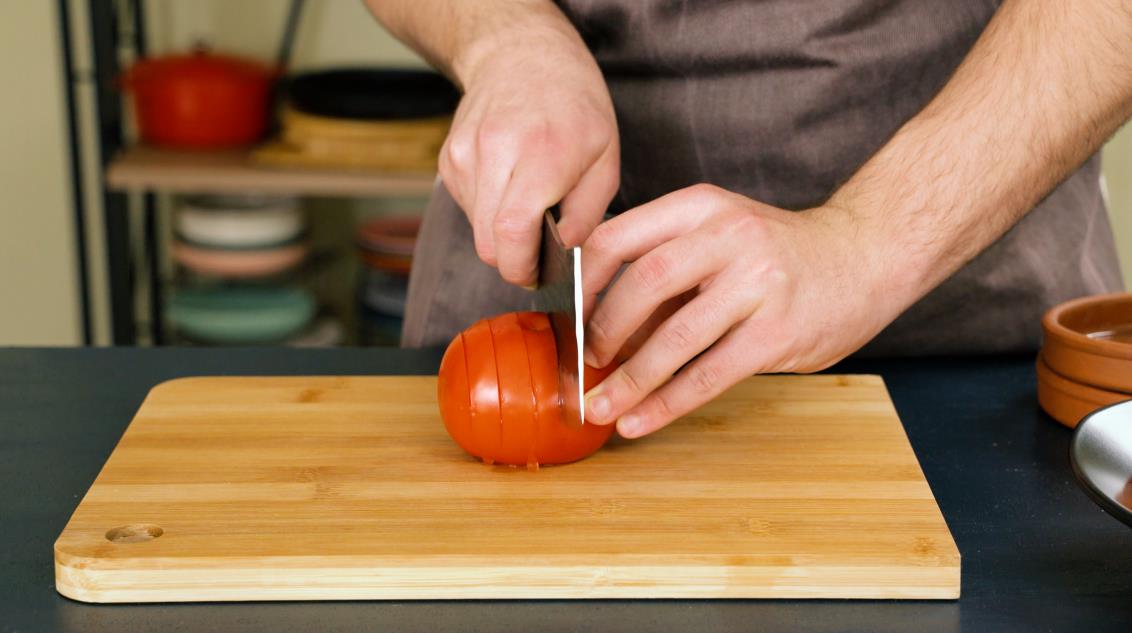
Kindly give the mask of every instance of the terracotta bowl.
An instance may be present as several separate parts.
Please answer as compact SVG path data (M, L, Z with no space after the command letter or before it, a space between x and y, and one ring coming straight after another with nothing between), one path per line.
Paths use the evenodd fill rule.
M1122 401L1132 399L1132 394L1110 391L1077 383L1053 371L1045 361L1040 355L1036 363L1038 386L1038 398L1040 406L1052 417L1066 426L1073 428L1087 415L1102 407Z
M1051 370L1073 381L1109 390L1132 394L1132 292L1081 298L1061 304L1051 309L1043 318L1044 343L1042 355Z
M200 274L225 278L240 279L259 278L279 273L290 269L301 263L307 254L309 247L304 243L296 243L273 248L250 250L232 250L203 248L183 242L174 242L172 250L174 259L184 267Z
M373 269L401 276L406 277L410 274L412 263L412 256L388 255L361 250L361 255L363 262L369 267Z
M357 238L359 246L366 251L389 255L398 255L411 256L413 252L421 224L421 216L388 216L373 219L362 225L358 230Z

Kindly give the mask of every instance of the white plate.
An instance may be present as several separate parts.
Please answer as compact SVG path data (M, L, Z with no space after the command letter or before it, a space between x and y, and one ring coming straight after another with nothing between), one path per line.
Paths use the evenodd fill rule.
M187 200L180 208L176 216L176 231L185 239L196 244L222 248L244 248L282 244L298 237L304 231L304 218L294 198L246 198L218 197Z

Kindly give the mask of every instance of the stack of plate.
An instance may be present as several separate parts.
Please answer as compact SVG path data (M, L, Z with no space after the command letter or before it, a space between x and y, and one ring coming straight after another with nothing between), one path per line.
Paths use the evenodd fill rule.
M169 316L181 335L194 342L227 345L248 345L282 343L301 334L306 329L315 313L315 300L308 291L296 288L257 286L222 287L181 289L172 298L169 308Z
M175 290L169 305L169 319L181 337L189 342L219 345L260 345L264 344L333 345L341 339L341 324L328 318L313 323L317 304L311 292L293 286L290 279L279 276L300 266L308 252L304 217L294 197L230 196L202 196L186 199L176 212L173 256L180 265L198 277L187 280L188 285Z
M359 228L357 241L363 266L360 278L359 297L363 342L372 345L395 345L399 340L407 293L409 271L411 267L412 255L421 221L419 216L396 216L379 218L368 221Z
M1064 303L1050 310L1043 319L1044 344L1037 362L1038 396L1040 404L1047 413L1066 426L1075 427L1085 416L1102 407L1132 399L1132 293L1118 293L1078 299Z
M174 259L186 269L205 276L232 279L249 279L266 277L290 270L300 264L306 256L309 248L304 239L305 222L295 199L254 196L203 196L186 200L178 211L175 222L176 234L173 249Z

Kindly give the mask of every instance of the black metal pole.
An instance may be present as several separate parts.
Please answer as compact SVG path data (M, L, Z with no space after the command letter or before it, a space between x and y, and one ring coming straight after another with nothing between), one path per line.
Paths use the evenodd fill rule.
M62 50L64 88L67 113L67 134L69 138L72 204L74 216L74 234L78 272L83 344L89 346L93 343L91 316L90 293L88 274L85 192L81 159L81 142L79 134L75 92L74 59L71 42L71 24L68 0L57 1L59 21L58 27Z
M154 194L145 192L142 199L143 211L143 239L144 243L148 294L148 310L151 341L152 345L162 345L164 341L164 291L161 273L162 254L161 249L160 220ZM148 55L148 45L143 0L131 0L132 28L130 32L135 53L139 58Z
M123 144L120 98L115 86L119 74L118 47L118 18L115 3L111 0L88 0L94 65L95 88L98 116L99 161L101 175L105 172L107 165ZM133 345L136 341L136 327L134 297L134 277L129 219L129 204L126 194L111 192L101 183L108 264L112 326L112 342L116 345Z

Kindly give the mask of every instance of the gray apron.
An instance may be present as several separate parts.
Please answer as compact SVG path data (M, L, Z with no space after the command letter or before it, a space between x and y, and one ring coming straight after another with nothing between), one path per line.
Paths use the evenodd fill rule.
M622 184L610 211L619 212L693 183L708 182L782 208L800 210L821 204L940 90L991 18L999 3L992 0L569 0L559 3L589 45L603 71L616 108L622 148ZM1040 316L1048 307L1073 297L1122 289L1113 238L1101 190L1099 158L1094 156L1001 239L906 312L861 351L871 355L977 353L1034 350L1040 343ZM403 336L405 346L441 345L480 317L530 307L530 293L507 285L475 256L469 223L441 186L428 206L415 257Z

